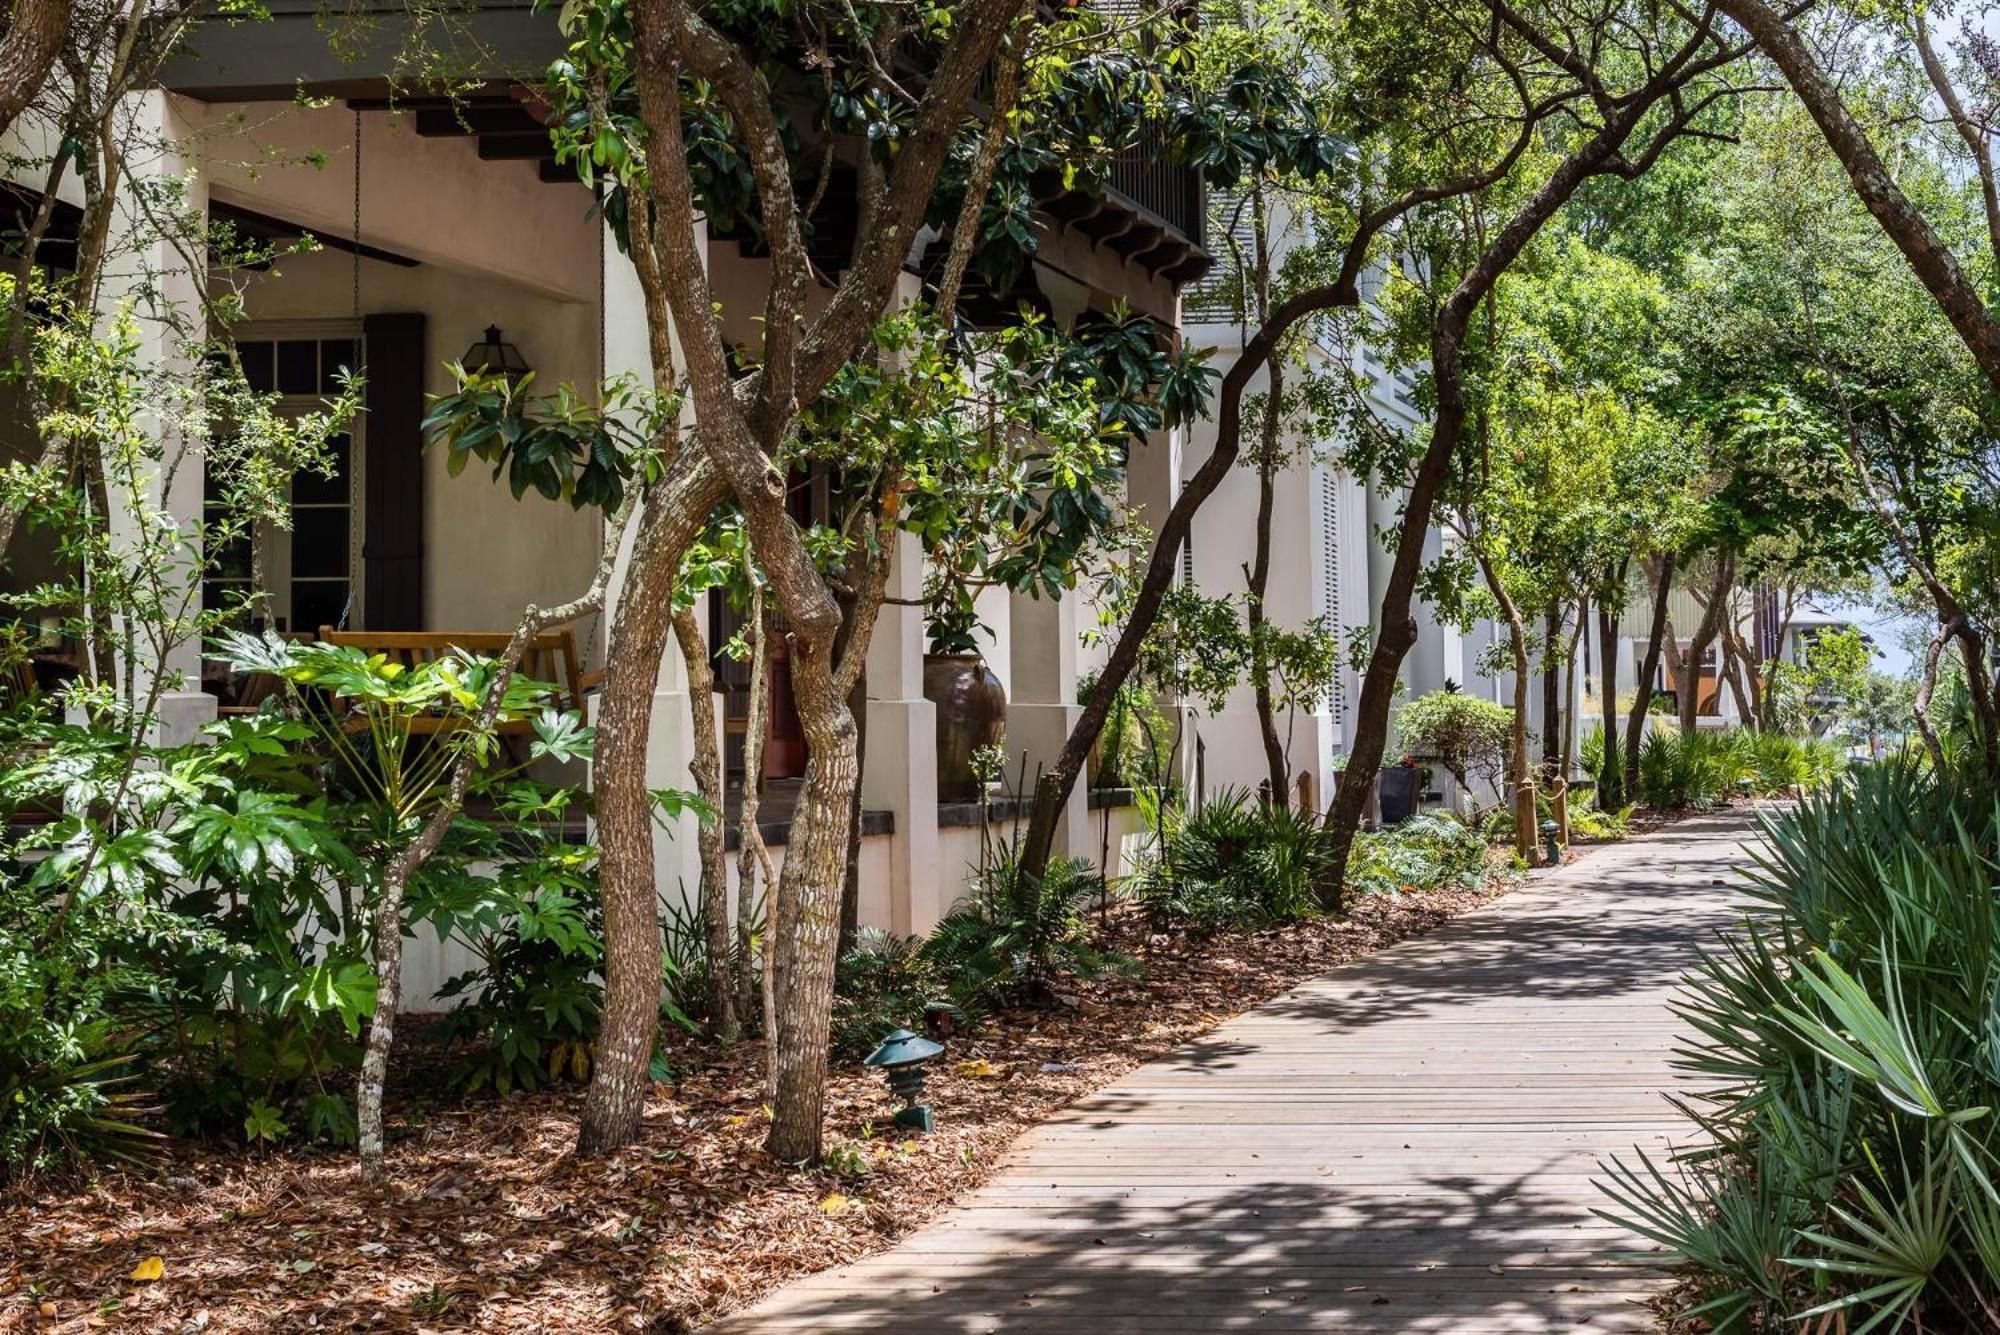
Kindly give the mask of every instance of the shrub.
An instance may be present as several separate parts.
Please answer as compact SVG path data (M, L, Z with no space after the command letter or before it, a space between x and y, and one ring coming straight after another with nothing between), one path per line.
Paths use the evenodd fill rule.
M152 1035L145 1026L114 1021L113 1010L126 996L143 996L162 982L141 967L121 963L119 945L129 931L154 931L163 939L187 931L187 925L141 900L105 894L73 899L35 878L0 875L0 1179L58 1169L75 1160L138 1160L157 1134L142 1124L153 1110L135 1081L141 1052Z
M1403 892L1477 887L1488 873L1488 847L1482 835L1450 815L1428 812L1384 831L1358 833L1349 859L1347 881L1353 893L1397 895Z
M1822 788L1846 771L1845 754L1837 743L1770 732L1735 729L1686 733L1655 721L1639 752L1639 794L1646 804L1659 810L1706 809L1724 802L1744 788L1760 796L1776 796Z
M597 973L603 931L593 846L552 840L523 842L515 835L473 822L461 822L445 858L434 858L413 886L412 915L434 922L473 954L478 964L447 981L437 994L441 999L462 998L438 1028L439 1039L473 1044L451 1071L450 1083L466 1092L532 1090L549 1081L582 1081L589 1076L602 1002L602 988Z
M2000 1198L1992 1187L2000 1130L1989 1110L2000 1104L1994 1001L2000 976L2000 899L1993 894L2000 823L1991 789L1971 775L1933 775L1913 765L1874 765L1767 820L1747 921L1691 974L1680 1009L1701 1037L1685 1058L1703 1085L1684 1103L1713 1147L1666 1162L1613 1163L1609 1190L1619 1220L1692 1264L1700 1279L1694 1310L1714 1329L1788 1328L1813 1316L1844 1329L1990 1329L2000 1261Z
M1330 833L1317 815L1282 804L1263 804L1243 789L1225 788L1199 807L1172 801L1159 809L1153 848L1145 855L1129 889L1156 926L1185 928L1203 932L1246 929L1307 918L1318 913L1327 893L1332 864Z
M853 1059L865 1056L890 1032L898 1028L919 1029L928 1008L946 992L932 955L926 952L924 938L899 936L876 929L861 929L853 947L841 956L837 966L832 1024L833 1045L836 1053Z
M1095 949L1091 942L1083 904L1100 889L1092 864L1080 858L1052 860L1041 877L1024 874L1010 850L978 877L971 897L947 914L921 948L921 957L944 980L949 998L960 1010L972 1014L999 1006L1046 1004L1053 1000L1055 986L1066 976L1092 976L1108 967L1127 967L1125 958Z
M1492 785L1505 770L1513 736L1513 712L1501 704L1454 690L1439 690L1414 698L1397 708L1396 729L1403 749L1418 758L1433 759L1453 775L1463 788L1475 778Z

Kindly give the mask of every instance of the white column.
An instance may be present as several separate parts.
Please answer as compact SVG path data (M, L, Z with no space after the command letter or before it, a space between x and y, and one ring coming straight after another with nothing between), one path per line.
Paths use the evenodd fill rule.
M948 882L941 861L938 830L936 708L923 692L925 634L922 609L891 602L882 607L869 644L866 673L867 709L862 804L865 809L890 811L894 822L887 886L861 885L860 906L862 922L906 935L927 932L958 896L963 886ZM896 533L887 593L891 599L916 598L922 593L924 572L921 546L912 534Z
M1013 693L1009 703L1005 742L1010 776L1026 770L1026 792L1034 792L1036 773L1052 770L1082 711L1078 701L1078 595L1067 590L1060 599L1010 595L1011 661ZM1089 774L1084 774L1073 787L1058 824L1056 851L1093 858L1097 846L1088 833Z
M670 637L655 690L645 780L648 789L672 788L690 790L695 786L689 767L693 752L692 723L686 668L677 645ZM646 388L654 385L644 297L632 262L607 238L604 285L605 377L631 373ZM684 893L691 900L699 886L700 872L696 817L685 814L673 824L671 837L655 836L655 866L658 889L663 896ZM619 600L627 596L665 598L667 589L626 589L633 534L628 532L609 586L602 624L608 637Z
M124 188L113 213L98 317L103 329L129 308L138 334L137 364L142 373L159 376L163 391L140 411L140 426L157 444L159 458L124 471L107 459L111 534L121 547L136 540L143 514L172 523L194 543L193 564L185 578L198 582L206 441L188 432L197 405L173 396L176 389L193 383L206 316L201 304L203 275L190 272L181 252ZM192 220L207 217L207 186L182 154L201 112L156 89L131 100L129 172L155 194L150 208L171 216L174 197ZM143 640L126 647L135 667L135 706L158 686L152 741L165 746L194 741L201 727L215 718L217 700L200 689L201 646L193 624L165 626L170 643L164 654Z

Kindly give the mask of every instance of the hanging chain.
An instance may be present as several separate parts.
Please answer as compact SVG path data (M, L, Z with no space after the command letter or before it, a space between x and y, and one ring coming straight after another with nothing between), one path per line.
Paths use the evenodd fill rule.
M353 324L350 361L355 369L365 374L364 362L365 344L361 329L361 212L362 118L359 108L353 110L353 163L351 233L351 313ZM350 516L349 580L347 596L340 614L338 628L348 630L353 612L358 582L353 576L366 562L365 548L355 551L353 544L358 536L352 523L355 498L353 490L359 479L360 457L350 428L349 438Z
M600 404L602 402L603 382L608 376L607 318L606 314L607 264L606 235L608 228L605 207L608 202L601 182L593 187L597 199L596 218L597 225L598 295L598 371Z
M362 161L362 114L358 108L353 111L352 252L351 279L351 295L352 315L357 324L361 315L361 183Z
M607 275L605 192L601 182L593 182L593 193L596 199L598 290L597 330L598 334L597 394L601 412L604 401L605 385L608 378L608 345L606 309ZM588 657L595 654L600 643L606 600L600 598L584 641L584 655Z

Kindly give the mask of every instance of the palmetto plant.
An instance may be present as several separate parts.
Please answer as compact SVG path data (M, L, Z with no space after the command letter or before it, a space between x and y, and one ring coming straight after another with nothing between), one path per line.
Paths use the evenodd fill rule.
M2000 1326L2000 1051L2000 812L1990 791L1966 778L1898 764L1871 767L1767 820L1745 923L1691 975L1680 1009L1695 1034L1681 1060L1703 1084L1687 1106L1704 1133L1704 1147L1669 1164L1612 1164L1609 1215L1689 1261L1703 1280L1695 1311L1721 1329L1775 1329L1794 1319L1836 1317L1851 1333L1908 1328L1985 1330Z

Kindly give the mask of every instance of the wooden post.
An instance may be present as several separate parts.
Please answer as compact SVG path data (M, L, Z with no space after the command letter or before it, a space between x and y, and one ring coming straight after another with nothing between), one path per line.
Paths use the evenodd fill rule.
M1559 777L1552 782L1551 795L1554 819L1558 827L1558 842L1566 848L1570 840L1570 821L1568 803L1569 784L1566 779Z
M1516 848L1522 859L1532 865L1537 859L1538 820L1533 779L1529 777L1516 784L1514 810L1517 828Z
M1303 770L1299 773L1296 783L1296 805L1300 811L1309 813L1318 811L1314 775L1308 770Z

